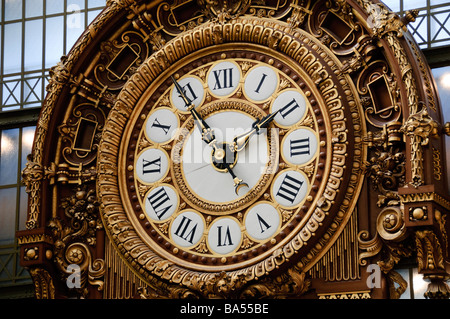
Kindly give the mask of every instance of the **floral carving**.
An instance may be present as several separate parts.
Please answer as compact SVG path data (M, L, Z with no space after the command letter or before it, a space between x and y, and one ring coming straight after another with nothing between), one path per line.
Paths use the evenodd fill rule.
M247 11L251 4L251 0L198 0L198 5L203 8L205 15L211 19L220 23L223 23L233 18L235 18L241 15Z
M84 185L75 188L74 194L63 199L61 206L64 210L65 216L69 219L67 224L59 218L53 218L49 223L48 227L52 230L55 241L53 253L55 263L60 271L63 278L67 278L72 272L73 265L78 265L80 268L80 287L76 287L75 291L80 295L87 298L88 292L87 284L97 285L101 291L103 287L102 277L105 271L104 262L101 258L93 260L92 253L89 247L95 247L96 243L96 231L102 227L101 221L98 218L98 208L99 204L95 194L95 190L89 189Z

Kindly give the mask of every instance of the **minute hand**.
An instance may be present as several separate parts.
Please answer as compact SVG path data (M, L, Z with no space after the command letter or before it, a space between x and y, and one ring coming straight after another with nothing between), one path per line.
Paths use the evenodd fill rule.
M261 133L260 129L267 128L276 115L277 115L278 111L272 113L267 115L261 119L256 120L252 125L252 129L249 131L241 135L237 136L233 139L234 149L234 150L238 152L244 149L248 143L249 139L255 134L259 134Z
M189 98L185 94L183 89L175 79L172 75L171 78L177 90L184 102L186 107L190 112L194 119L199 124L199 128L201 131L202 135L202 139L208 144L215 141L215 136L213 131L196 110L195 106Z

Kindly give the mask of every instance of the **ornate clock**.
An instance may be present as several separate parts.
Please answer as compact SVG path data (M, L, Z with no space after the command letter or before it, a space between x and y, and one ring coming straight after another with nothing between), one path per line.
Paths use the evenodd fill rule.
M450 207L445 169L444 135L449 133L449 124L443 125L431 74L405 25L419 14L413 10L400 19L377 0L320 0L264 1L232 0L111 0L60 64L51 70L48 92L37 128L33 153L22 176L30 194L27 230L18 233L23 266L30 268L38 294L44 297L78 295L91 298L284 298L374 298L399 297L406 289L406 282L395 269L404 258L416 256L419 273L431 281L428 296L449 295L447 285L448 231L447 213ZM370 265L379 267L382 286L368 287ZM80 284L66 284L78 268Z
M183 285L191 292L210 296L233 292L237 294L253 294L250 283L268 274L295 267L301 269L319 256L322 249L332 242L333 234L346 219L361 178L360 166L364 150L359 136L364 127L347 76L338 72L338 62L321 45L319 41L282 23L267 23L257 17L236 18L228 23L212 22L185 32L159 48L136 72L122 90L110 121L105 126L103 146L99 156L101 171L98 186L104 205L102 210L114 241L140 273ZM224 275L228 284L226 289L218 287ZM350 142L346 137L350 131L355 138ZM299 290L307 284L298 282Z

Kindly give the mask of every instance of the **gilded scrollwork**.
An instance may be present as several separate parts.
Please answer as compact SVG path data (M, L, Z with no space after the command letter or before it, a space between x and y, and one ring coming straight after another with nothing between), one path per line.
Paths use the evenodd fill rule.
M34 268L30 270L31 277L33 278L33 282L35 287L35 295L36 299L55 299L55 291L56 291L55 287L54 280L51 275L47 270L40 268Z
M424 295L426 298L439 299L446 299L450 298L450 288L446 282L450 277L446 271L444 251L440 241L434 231L430 230L417 230L415 233L415 241L417 253L418 271L424 274L424 278L430 282Z
M197 0L198 5L201 7L205 15L209 19L214 22L223 23L229 20L237 17L241 15L247 11L251 4L251 0Z
M90 103L81 103L73 108L71 116L62 124L58 128L61 138L61 143L63 147L62 151L62 155L66 162L74 166L91 164L96 158L98 146L106 117L106 115L102 108L98 107Z
M408 233L405 226L403 213L399 206L391 206L383 209L378 216L376 226L378 231L373 238L369 240L369 232L365 231L361 231L358 235L358 239L362 252L359 256L359 262L362 266L367 265L367 259L378 255L380 259L377 263L383 273L385 273L389 284L390 294L390 299L398 299L407 288L407 284L403 278L394 270L395 265L403 258L410 257L413 253L414 249L412 244L408 238Z
M443 252L441 244L439 240L434 232L430 230L417 230L415 236L415 240L417 251L418 268L419 272L427 270L433 270L431 271L440 270L445 273L445 264Z
M400 203L400 198L398 195L398 188L403 186L405 182L405 154L394 147L389 147L388 149L380 148L375 149L373 156L365 163L364 168L372 183L373 188L379 192L377 205L380 207L389 206L398 206Z
M250 285L244 289L240 296L242 298L252 298L250 299L259 298L257 299L266 298L273 298L277 299L294 298L305 294L309 289L311 285L311 281L307 278L305 273L295 268L288 269L287 272L277 277L273 280L265 278L254 284Z
M27 162L25 167L22 173L22 180L26 187L26 191L31 197L31 201L29 204L30 210L26 224L27 229L33 229L37 227L37 223L39 215L39 208L41 197L41 182L45 179L55 175L55 170L47 169L37 162L33 161L33 157L31 154L27 156Z
M109 90L120 90L132 74L134 74L137 68L150 54L150 50L144 38L144 36L137 32L134 31L130 31L123 34L120 39L116 40L106 41L101 44L101 50L100 63L97 64L95 68L95 76L97 81L104 87L108 87Z
M302 1L305 2L301 5L297 3L292 3L290 4L293 9L291 14L287 21L290 27L294 29L299 27L304 24L304 23L307 19L308 15L309 15L313 12L309 9L310 7L311 1L309 0L307 1Z
M59 218L54 218L49 222L48 227L52 229L54 240L53 258L64 280L71 274L73 265L77 265L80 270L80 286L75 289L82 297L87 297L88 293L87 284L96 285L100 292L103 288L103 282L102 278L105 271L103 259L93 259L90 247L96 247L96 243L97 230L103 227L101 222L98 218L98 209L99 203L94 189L90 189L85 185L74 188L74 194L62 200L61 206L64 210L68 223Z
M34 163L39 166L43 166L48 165L43 163L43 154L45 147L46 140L48 136L48 130L53 113L58 100L64 87L69 84L71 79L73 79L72 68L80 58L84 49L89 45L99 30L105 27L111 18L119 13L123 9L117 1L110 1L108 10L103 11L90 26L90 28L83 33L72 49L70 55L62 57L60 62L49 71L50 78L49 83L46 88L47 95L43 104L35 135L35 139L32 152L32 157L29 161ZM30 205L30 213L28 217L27 226L27 230L35 229L42 226L39 222L41 215L40 201L42 194L42 183L37 180L33 188L33 199ZM128 3L122 3L122 5L128 5Z

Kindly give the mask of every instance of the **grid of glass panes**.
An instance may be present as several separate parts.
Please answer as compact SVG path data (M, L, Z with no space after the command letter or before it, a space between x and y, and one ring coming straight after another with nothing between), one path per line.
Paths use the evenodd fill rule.
M417 42L422 49L442 46L450 44L450 2L443 0L382 0L392 11L396 12L402 17L407 10L417 9L419 10L419 14L415 21L409 24L409 29Z
M0 8L0 41L1 45L0 60L0 98L1 104L0 111L7 111L27 108L40 107L42 101L45 96L45 87L47 83L47 77L49 68L57 64L60 60L61 56L67 53L87 26L99 13L104 8L106 0L2 0Z
M29 275L20 267L18 249L14 239L16 230L21 229L25 229L25 224L27 216L28 198L25 189L21 182L21 171L25 168L26 162L26 157L31 151L35 130L35 126L28 126L0 130L0 201L1 205L0 212L0 287L7 285L18 284L29 280Z
M39 109L45 96L49 69L60 61L61 56L67 54L87 26L100 12L106 4L106 0L2 0L0 4L0 117L8 117L9 111L15 111ZM29 124L19 124L12 126L6 121L7 126L2 126L3 121L0 121L0 279L0 298L10 297L8 287L31 283L29 275L19 264L19 254L14 232L25 228L28 200L21 178L21 173L26 163L26 157L31 151L36 126L24 126Z

